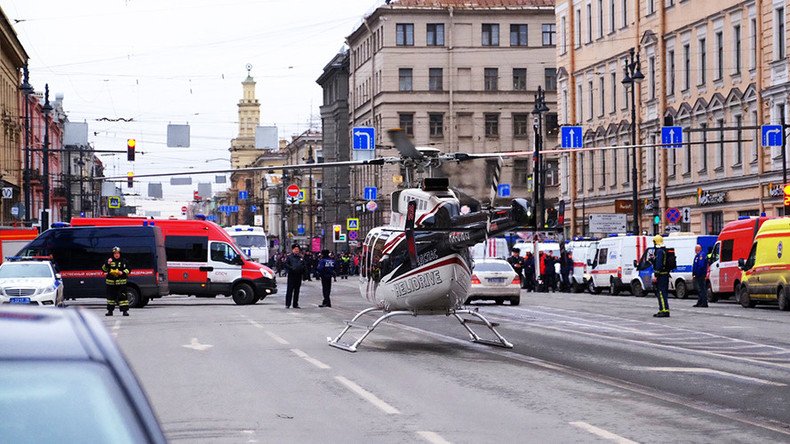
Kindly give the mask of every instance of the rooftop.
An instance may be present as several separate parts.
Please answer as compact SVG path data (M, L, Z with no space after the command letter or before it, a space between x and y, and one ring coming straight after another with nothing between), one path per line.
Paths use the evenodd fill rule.
M496 8L517 7L555 7L555 0L396 0L390 3L394 6L411 7L432 7L441 8L452 7L458 9Z

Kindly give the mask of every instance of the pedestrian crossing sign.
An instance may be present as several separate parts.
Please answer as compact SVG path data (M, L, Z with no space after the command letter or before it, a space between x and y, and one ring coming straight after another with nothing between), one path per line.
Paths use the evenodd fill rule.
M348 218L347 221L347 230L350 231L359 230L359 219L357 218Z

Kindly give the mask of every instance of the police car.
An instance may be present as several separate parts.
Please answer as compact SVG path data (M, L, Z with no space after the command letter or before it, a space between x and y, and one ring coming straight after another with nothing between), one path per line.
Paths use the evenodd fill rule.
M63 305L63 287L61 277L48 260L33 259L21 260L17 258L9 258L0 267L0 304L18 304L56 307Z

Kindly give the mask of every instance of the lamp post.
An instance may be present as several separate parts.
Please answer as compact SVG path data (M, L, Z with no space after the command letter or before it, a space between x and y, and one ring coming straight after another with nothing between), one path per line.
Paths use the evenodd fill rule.
M29 97L33 92L33 88L29 81L29 72L26 64L23 69L23 82L21 86L21 90L25 104L25 115L24 128L25 132L24 139L24 166L23 175L24 203L25 211L24 216L26 225L30 220L30 202L31 198L30 169L31 165L30 152L30 122Z
M533 128L535 135L535 153L534 157L535 163L533 177L534 208L536 220L536 227L543 227L543 217L545 202L542 167L542 158L541 151L543 147L543 113L550 111L545 102L545 91L539 86L535 97L535 102L533 112Z
M312 251L312 244L314 236L313 202L314 194L313 187L313 183L312 168L308 168L309 180L309 214L310 234L308 251ZM312 164L316 162L313 156L313 148L312 144L308 144L308 156L306 160L306 164Z
M287 181L290 179L287 173L284 169L281 178L281 226L280 233L281 243L280 247L282 252L287 252L286 245L287 238L286 229L286 217L285 212L286 204L286 195Z
M42 154L43 158L43 201L43 210L41 220L41 227L42 231L49 228L50 193L49 172L49 116L53 109L49 101L49 92L48 83L45 86L45 102L42 108L44 119L44 138Z
M629 57L624 64L624 77L621 82L626 88L630 87L631 105L631 128L632 162L631 176L632 184L633 228L634 235L639 234L639 217L637 173L636 135L637 131L636 122L636 96L635 92L637 84L644 80L644 76L641 71L640 64L640 57L633 47L629 51Z

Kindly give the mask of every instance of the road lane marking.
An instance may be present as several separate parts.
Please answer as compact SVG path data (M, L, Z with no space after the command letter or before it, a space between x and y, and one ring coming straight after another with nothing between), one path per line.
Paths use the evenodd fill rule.
M112 328L112 336L116 338L118 337L118 333L120 329L121 325L121 320L116 320Z
M257 328L263 329L264 327L264 326L257 322L253 320L248 320L249 323Z
M330 369L331 367L314 358L311 357L304 352L298 349L291 349L291 351L299 357L310 363L320 369Z
M637 444L637 442L628 439L600 428L592 425L585 422L578 421L576 422L570 422L569 424L575 427L579 428L597 436L604 439L620 444Z
M387 414L401 414L401 412L394 407L379 398L370 392L361 387L355 383L342 376L336 376L335 379L353 392L369 402L382 411Z
M419 431L415 433L423 439L428 442L432 444L450 444L450 442L446 440L441 436L435 432L427 431Z
M690 367L631 367L631 369L661 372L682 373L710 374L739 379L764 384L778 386L786 386L786 384L753 377L746 376L708 368Z
M271 338L277 342L282 345L289 345L290 343L286 340L281 337L270 331L265 331L266 334Z
M207 344L200 344L197 338L192 338L190 344L182 345L182 347L189 348L198 351L204 351L208 349L213 347L213 345Z

